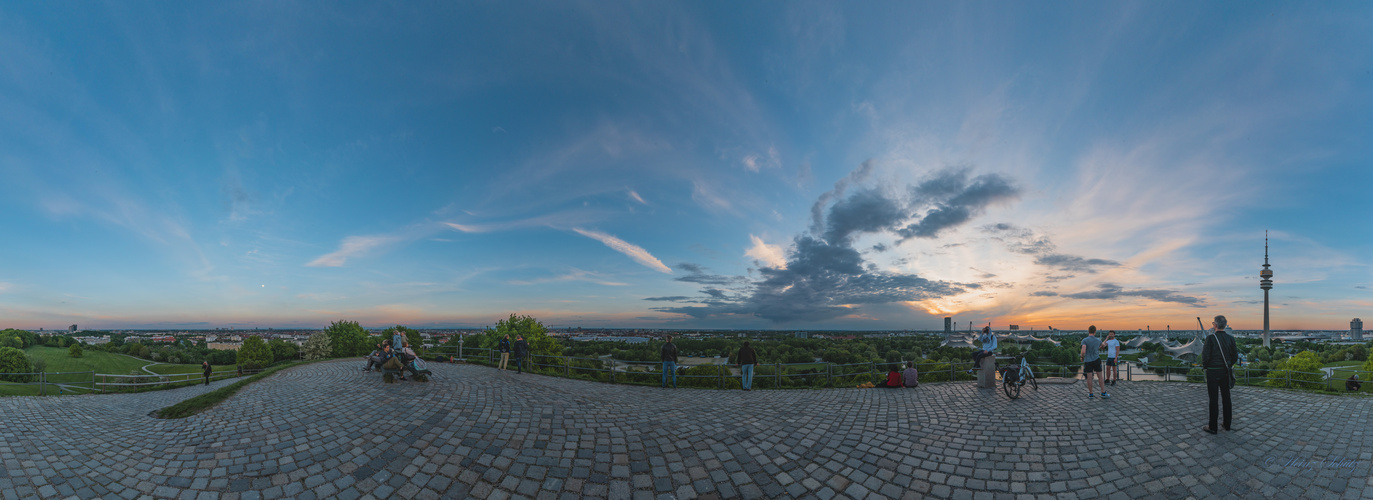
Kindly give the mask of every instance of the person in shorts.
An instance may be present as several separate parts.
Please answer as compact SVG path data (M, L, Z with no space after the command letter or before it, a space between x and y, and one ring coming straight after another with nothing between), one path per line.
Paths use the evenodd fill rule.
M1106 392L1104 380L1100 378L1102 370L1100 355L1101 339L1096 337L1096 326L1089 326L1087 337L1082 340L1081 356L1083 363L1083 371L1089 393L1089 398L1096 398L1093 388L1093 379L1095 378L1100 386L1103 399L1109 399L1110 395Z
M1118 360L1120 351L1120 343L1116 338L1116 331L1110 331L1106 336L1106 340L1102 343L1106 348L1106 355L1104 371L1104 379L1106 385L1114 386L1119 378Z

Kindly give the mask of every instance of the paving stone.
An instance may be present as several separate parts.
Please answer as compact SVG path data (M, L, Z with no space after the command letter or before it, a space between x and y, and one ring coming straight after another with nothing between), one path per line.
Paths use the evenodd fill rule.
M203 415L177 420L155 420L147 413L231 382L134 394L0 399L0 498L172 498L234 500L293 498L660 498L1006 498L1174 498L1220 496L1355 498L1373 495L1373 436L1360 426L1373 404L1366 398L1305 394L1241 387L1234 392L1236 431L1210 436L1199 431L1206 410L1204 385L1122 381L1109 401L1086 400L1078 384L1046 384L1012 402L998 391L977 391L970 382L932 383L907 391L840 389L741 392L625 386L525 374L517 376L483 367L435 363L432 382L384 385L375 374L359 373L351 360L296 367L251 386ZM972 425L989 419L1008 424Z

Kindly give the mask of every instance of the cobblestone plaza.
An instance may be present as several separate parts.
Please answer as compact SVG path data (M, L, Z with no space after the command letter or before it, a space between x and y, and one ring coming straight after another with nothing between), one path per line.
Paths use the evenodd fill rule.
M916 389L839 389L742 392L613 385L447 364L430 364L437 376L430 383L383 384L379 375L360 373L358 361L302 365L249 386L219 406L184 420L159 420L149 412L230 382L141 394L1 398L0 493L5 498L173 498L188 499L329 498L958 498L991 499L1054 498L1173 499L1193 497L1373 498L1373 442L1367 426L1373 419L1373 400L1242 387L1235 389L1235 430L1214 436L1201 432L1206 410L1203 384L1136 382L1113 387L1111 400L1087 400L1082 384L1045 384L1015 400L967 382L926 384Z

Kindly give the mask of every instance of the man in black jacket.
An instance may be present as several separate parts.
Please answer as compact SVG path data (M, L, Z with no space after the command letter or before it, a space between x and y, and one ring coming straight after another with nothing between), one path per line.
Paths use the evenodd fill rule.
M749 341L744 341L736 356L736 360L741 370L741 386L743 390L750 391L754 372L754 365L758 363L756 351L751 346Z
M498 351L500 354L500 360L497 368L503 371L507 369L508 362L511 350L511 344L509 339L509 335L505 335L498 343Z
M1202 365L1205 371L1209 401L1209 424L1202 428L1205 432L1216 434L1218 413L1217 400L1218 394L1224 407L1223 414L1223 428L1228 432L1231 428L1231 415L1230 374L1233 366L1238 360L1236 345L1233 337L1226 332L1228 320L1222 315L1217 315L1213 322L1213 333L1206 338L1201 356Z
M676 364L678 360L678 352L671 336L667 336L666 343L661 349L662 373L662 387L666 389L669 373L671 375L673 389L677 387L676 374Z
M529 344L523 339L522 335L517 335L514 345L514 355L517 368L517 374L522 374L522 366L525 358L529 353Z

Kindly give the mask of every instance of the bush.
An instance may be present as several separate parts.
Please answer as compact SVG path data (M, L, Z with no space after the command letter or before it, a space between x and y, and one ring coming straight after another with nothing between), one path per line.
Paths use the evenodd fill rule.
M11 347L0 347L0 374L12 374L10 375L0 375L0 380L23 383L31 381L34 375L26 375L33 372L33 367L29 359L21 350Z
M347 357L366 355L371 349L367 344L369 337L367 331L354 321L346 321L340 320L333 323L323 331L330 337L330 343L332 350L331 357Z
M238 350L236 363L240 369L247 370L255 370L263 368L271 364L273 359L271 351L259 336L254 335L246 339L243 343L242 347Z
M512 313L509 318L498 322L495 328L484 332L475 341L480 348L495 349L500 339L509 334L512 349L518 335L522 335L529 346L532 355L562 356L563 348L554 338L548 336L546 327L537 320L531 316L519 316Z
M1304 351L1277 364L1276 368L1268 375L1274 379L1268 381L1268 385L1278 387L1287 387L1289 377L1294 382L1293 387L1304 388L1312 388L1323 384L1325 376L1321 370L1322 364L1317 354L1310 351Z
M274 360L293 360L298 358L298 347L293 343L278 339L274 339L267 343Z
M1189 370L1186 375L1188 382L1205 382L1205 373L1204 368L1196 367Z
M29 359L32 366L34 372L46 372L47 364L45 358L30 357Z
M331 356L333 351L332 346L332 338L325 332L318 332L309 337L303 347L304 355L307 360L325 359Z
M83 350L80 344L74 342L68 349L70 358L71 357L79 358L83 356Z

